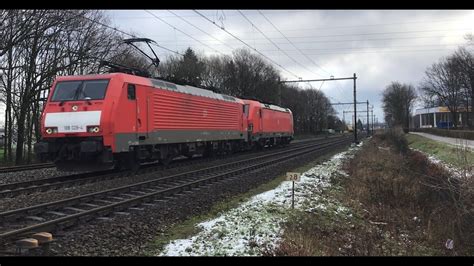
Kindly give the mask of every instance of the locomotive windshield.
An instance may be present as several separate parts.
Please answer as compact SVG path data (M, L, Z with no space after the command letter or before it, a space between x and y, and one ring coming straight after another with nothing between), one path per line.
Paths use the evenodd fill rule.
M83 100L99 100L104 99L109 80L88 80L84 81L65 81L57 82L52 99L52 101L60 101Z

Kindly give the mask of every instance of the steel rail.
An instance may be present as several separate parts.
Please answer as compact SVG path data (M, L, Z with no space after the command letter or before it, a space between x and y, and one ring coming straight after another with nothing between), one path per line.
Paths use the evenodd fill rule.
M178 176L188 176L194 172L202 172L202 170L188 172L154 180L142 182L136 184L85 195L64 200L58 201L1 213L0 214L4 221L7 217L11 218L21 213L32 214L36 211L51 210L53 206L60 205L63 209L64 204L89 202L95 200L97 196L109 196L123 191L127 192L143 194L143 195L113 203L88 210L81 210L81 212L45 222L6 232L0 234L0 239L4 239L20 235L42 229L43 230L48 229L52 226L61 225L65 226L65 222L70 223L79 218L85 219L93 214L99 214L104 215L106 213L129 207L138 204L146 199L151 199L161 196L165 196L177 192L181 192L189 188L197 187L203 184L221 179L226 177L233 176L274 164L288 159L295 158L300 155L328 149L340 144L346 144L351 138L344 138L333 141L316 144L311 147L307 147L294 149L292 153L288 154L288 151L280 152L283 156L262 162L255 163L255 158L244 160L248 162L254 162L252 164L234 169L227 169L225 172L212 174L210 177L206 177L195 180L186 181L170 188L158 188L158 190L148 189L151 185L165 179L169 180ZM146 188L148 191L152 190L153 192L134 192L134 190ZM204 169L208 171L218 168L217 166ZM262 156L260 157L264 158L275 156L275 154ZM126 194L130 197L135 195Z

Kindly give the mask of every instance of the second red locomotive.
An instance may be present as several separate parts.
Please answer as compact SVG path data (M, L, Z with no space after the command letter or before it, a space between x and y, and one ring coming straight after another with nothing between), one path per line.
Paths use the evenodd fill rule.
M181 155L191 157L195 154L206 155L231 152L290 143L293 138L293 116L289 109L249 100L244 100L191 86L184 86L161 80L120 73L111 74L58 77L53 84L41 118L42 140L35 145L35 151L42 161L53 161L61 168L71 169L82 168L108 168L119 165L125 168L133 168L144 162L161 160L165 164L174 158Z

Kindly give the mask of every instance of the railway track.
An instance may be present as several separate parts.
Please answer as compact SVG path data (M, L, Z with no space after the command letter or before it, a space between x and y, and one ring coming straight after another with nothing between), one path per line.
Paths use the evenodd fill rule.
M145 165L145 166L137 172L112 170L107 170L95 172L80 173L62 176L18 182L0 185L0 198L13 197L22 194L29 194L37 192L41 192L90 183L100 181L124 177L134 175L150 173L162 170L161 166L155 164ZM182 160L178 160L169 166L171 169L199 163L216 159L203 158L197 157L197 158ZM323 141L327 139L317 139L310 141L302 142L292 145L292 147L297 147L307 145L312 145L311 143ZM272 152L276 150L269 150L266 152Z
M52 168L55 167L54 163L39 163L37 164L33 164L23 165L4 167L0 167L0 173L18 172L21 171L32 170L48 168ZM313 139L309 139L301 140L294 141L294 143L299 143L317 140L317 138ZM1 187L0 191L2 191Z
M156 178L151 180L111 189L29 207L0 213L0 240L6 241L40 231L60 229L71 226L79 222L84 222L96 218L103 217L112 213L119 214L124 210L130 211L143 209L148 204L160 204L176 195L184 193L192 193L192 190L205 186L223 179L229 179L251 171L257 170L296 158L305 154L317 152L323 152L334 147L350 143L352 137L342 137L344 138L329 139L316 144L307 145L260 156L178 174Z
M47 168L52 168L56 166L52 163L39 163L41 164L36 164L22 165L7 167L1 167L0 169L0 173L16 172L28 170L33 170Z

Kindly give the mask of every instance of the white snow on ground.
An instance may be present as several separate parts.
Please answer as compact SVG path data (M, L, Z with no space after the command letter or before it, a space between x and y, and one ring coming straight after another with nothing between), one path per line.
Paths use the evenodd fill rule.
M468 170L461 169L437 158L437 157L431 154L425 152L421 150L413 148L409 148L415 151L419 152L425 155L431 163L435 164L440 165L449 172L452 176L460 178L461 177L465 177L474 176L474 168L470 169L470 174Z
M261 255L265 249L272 249L279 244L283 231L282 227L286 220L291 209L291 192L292 182L284 181L277 188L254 196L249 200L238 207L227 211L215 219L201 223L197 225L202 231L188 239L182 239L171 241L158 256L250 256ZM337 203L320 196L321 191L331 186L331 178L341 175L347 175L340 168L345 160L353 157L356 151L360 149L362 142L360 144L336 155L326 162L316 166L302 174L300 182L295 183L295 208L308 212L319 211L331 211L338 215L345 215L349 218L352 217L348 209L341 206Z

